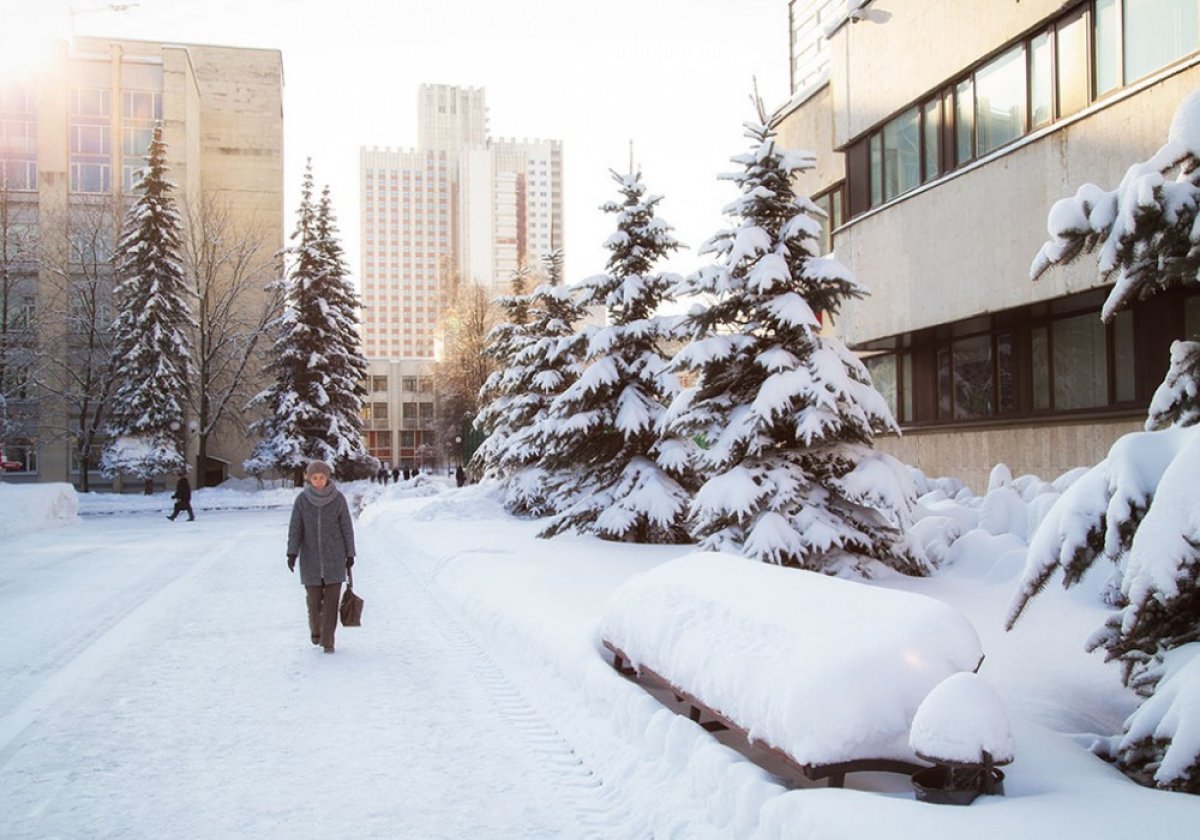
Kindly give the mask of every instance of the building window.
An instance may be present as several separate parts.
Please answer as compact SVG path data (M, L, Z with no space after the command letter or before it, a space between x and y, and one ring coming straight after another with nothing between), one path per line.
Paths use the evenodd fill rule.
M0 189L15 191L31 191L37 189L37 131L35 102L32 89L13 84L0 87Z
M371 386L373 392L386 392L388 387L387 383L388 381L387 376L380 376L376 375L371 377Z
M822 256L833 252L832 237L832 230L841 225L843 220L843 212L842 185L840 183L831 189L823 193L813 197L813 202L825 213L824 217L819 219L821 227L819 246L819 252Z
M1198 5L1196 0L1124 0L1123 36L1124 42L1124 79L1127 84L1135 81L1197 49L1200 33L1198 26Z
M961 165L973 159L974 155L974 112L973 81L968 78L958 84L955 88L955 114L956 162Z
M887 201L916 187L920 182L920 155L919 114L918 109L913 107L885 125L882 134L883 172L883 199Z
M1054 83L1052 37L1050 32L1044 32L1031 40L1029 51L1029 87L1030 93L1029 114L1031 127L1039 127L1048 123L1054 118Z
M847 147L847 193L852 216L897 198L917 186L989 154L1036 129L1072 115L1123 85L1132 83L1200 49L1200 4L1195 0L1088 0L1053 18L1046 27L1008 45L1000 52L947 84L944 90L911 106Z
M1101 322L1098 315L1106 292L1097 289L1048 303L1037 304L882 341L863 349L874 354L865 360L877 387L901 425L951 425L965 422L998 421L1062 414L1144 410L1167 370L1170 340L1187 336L1200 324L1200 293L1175 290L1143 304L1138 310L1118 313L1109 325Z
M111 191L111 94L107 89L93 88L72 88L70 96L70 113L68 130L70 147L70 188L72 192L87 193L105 193Z
M975 95L976 154L982 156L1014 140L1025 133L1025 104L1026 88L1025 55L1023 46L1018 46L980 68L974 76Z
M21 465L20 469L13 471L19 473L37 473L37 452L35 444L30 440L8 442L3 445L3 460L16 462Z
M922 131L923 159L922 180L925 181L937 177L941 171L940 155L941 109L941 98L935 98L922 106Z
M1118 87L1121 78L1120 65L1121 58L1118 33L1119 20L1118 7L1118 0L1095 0L1094 35L1095 97L1100 97Z
M1085 8L1065 17L1056 26L1058 118L1069 116L1086 107L1089 100L1089 83L1088 22Z

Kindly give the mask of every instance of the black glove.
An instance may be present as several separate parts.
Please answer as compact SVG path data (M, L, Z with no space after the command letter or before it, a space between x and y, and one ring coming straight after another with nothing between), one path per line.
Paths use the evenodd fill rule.
M347 569L351 568L354 564L354 557L348 557L346 561L346 567Z
M296 561L296 555L287 555L287 564L290 572L294 573L295 569Z

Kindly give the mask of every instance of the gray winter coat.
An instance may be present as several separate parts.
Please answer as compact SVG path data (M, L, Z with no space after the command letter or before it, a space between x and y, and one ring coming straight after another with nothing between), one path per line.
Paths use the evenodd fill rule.
M327 486L331 493L326 499L315 495L310 487L306 487L295 500L289 528L287 555L299 557L301 583L306 586L344 582L347 576L346 560L355 556L355 547L352 520L345 497L331 483Z

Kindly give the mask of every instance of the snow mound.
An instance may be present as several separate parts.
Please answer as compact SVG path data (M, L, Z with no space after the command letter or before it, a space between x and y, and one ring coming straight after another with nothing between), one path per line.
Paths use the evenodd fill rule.
M782 749L802 764L818 765L870 758L913 760L907 741L913 714L932 688L953 673L976 668L982 657L978 634L962 613L935 599L814 573L755 562L734 554L695 552L630 577L610 597L599 629L602 637L626 653L635 667L646 666L747 729L752 738Z
M58 527L78 521L79 501L73 486L67 483L48 483L16 485L4 483L0 485L0 539L41 530Z
M993 687L975 673L962 672L952 675L935 687L920 705L914 717L909 743L915 753L931 761L956 764L984 764L984 752L990 754L995 764L1009 763L1014 757L1014 741L1010 724L1001 699Z

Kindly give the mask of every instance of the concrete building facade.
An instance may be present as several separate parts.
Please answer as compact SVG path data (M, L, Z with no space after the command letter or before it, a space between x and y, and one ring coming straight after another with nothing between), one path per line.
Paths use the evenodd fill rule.
M872 0L819 22L801 14L818 3L792 0L793 27L802 16L826 38L827 71L798 77L781 137L786 145L817 151L821 165L801 181L801 189L824 199L832 214L831 247L872 294L842 311L835 328L849 345L864 354L905 433L878 444L932 475L958 475L981 491L994 464L1052 479L1067 469L1099 462L1117 436L1141 428L1151 396L1166 370L1170 340L1195 334L1200 324L1200 297L1183 290L1152 299L1102 325L1098 311L1107 291L1092 256L1031 282L1028 267L1047 236L1046 219L1051 205L1087 182L1114 189L1130 165L1145 160L1165 141L1175 107L1200 83L1200 7L1192 0L1028 0L980 4L941 0ZM810 42L793 32L794 51Z
M498 294L521 264L539 267L542 256L563 244L563 162L561 141L494 139L488 134L488 114L484 89L424 84L418 90L418 147L411 149L361 148L360 162L363 346L374 375L383 376L382 367L404 365L413 370L385 376L391 392L387 400L372 400L373 405L401 406L406 403L401 387L411 376L431 381L440 350L439 322L459 283L478 284ZM386 463L414 463L428 452L442 453L444 446L437 440L436 425L402 424L403 416L391 411L385 421L368 408L368 450ZM418 399L418 411L429 411Z
M168 151L168 163L180 210L206 196L227 210L232 227L262 232L261 257L267 264L283 244L283 164L282 57L276 50L79 37L55 44L44 62L0 86L0 179L10 238L36 242L40 258L24 263L19 280L31 314L26 323L40 325L39 345L67 353L79 338L60 324L61 333L42 315L61 305L45 263L59 256L66 273L85 270L75 253L88 214L105 212L109 229L97 231L111 252L124 211L130 203L135 171L141 168L155 124L161 122ZM78 482L83 465L76 462L64 407L42 394L19 389L6 411L25 414L27 437L5 441L5 455L23 463L16 475L28 479ZM206 474L238 473L251 448L240 427L230 426L210 439ZM97 472L91 481L105 483ZM261 306L261 297L246 304Z

